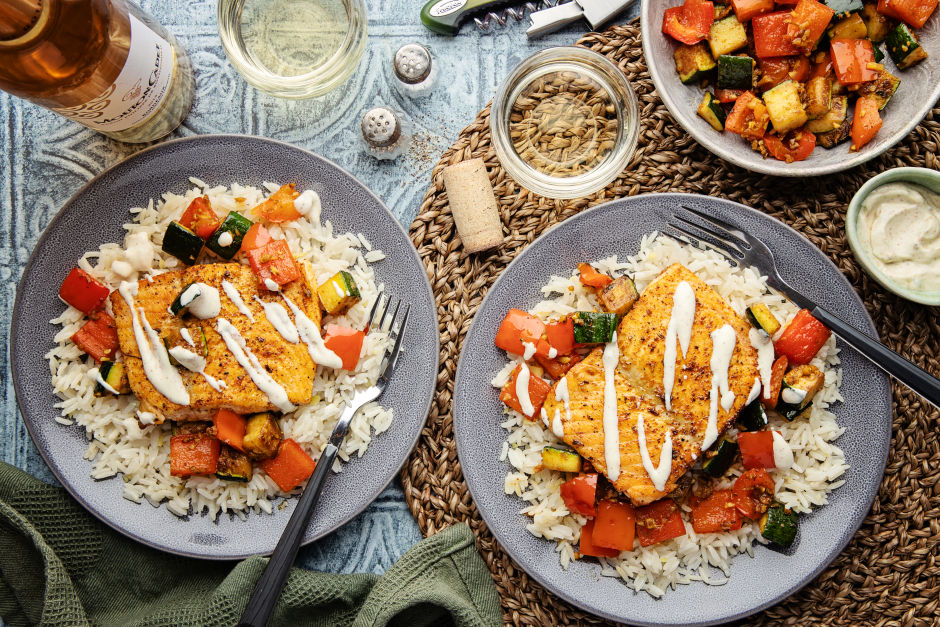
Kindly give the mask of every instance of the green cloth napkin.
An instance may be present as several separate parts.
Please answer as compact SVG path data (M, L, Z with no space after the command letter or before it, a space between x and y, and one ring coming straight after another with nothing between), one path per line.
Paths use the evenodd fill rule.
M163 553L122 536L90 515L63 490L46 484L8 464L0 463L0 616L12 627L40 626L97 627L200 627L236 625L256 582L267 563L267 558L253 557L237 564L199 560ZM465 523L450 528L413 546L383 577L372 574L334 575L293 568L270 626L383 627L495 627L501 624L501 611L496 587L476 548L474 537Z

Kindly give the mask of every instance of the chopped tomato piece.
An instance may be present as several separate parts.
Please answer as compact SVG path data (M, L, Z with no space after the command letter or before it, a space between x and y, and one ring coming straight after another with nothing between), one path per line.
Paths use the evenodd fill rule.
M813 54L813 63L811 67L809 78L823 77L834 78L834 67L832 61L830 51L820 51Z
M643 547L650 546L673 538L682 536L686 534L685 525L678 506L672 499L667 498L635 509L636 523L636 532Z
M80 268L74 267L60 286L59 297L67 304L86 314L90 314L99 308L110 293L110 289Z
M301 218L302 214L296 210L293 200L300 196L300 193L295 191L293 183L283 186L262 203L252 209L252 214L261 216L263 218L276 223L292 221Z
M736 89L715 89L715 98L721 103L735 102L740 96L744 94L746 90Z
M739 22L745 22L760 14L769 13L773 11L775 6L774 0L731 0L732 7Z
M561 485L561 496L566 506L571 512L586 516L596 516L596 510L595 504L598 475L592 473L577 476Z
M545 370L553 380L558 381L567 374L567 373L573 366L581 361L582 357L577 353L572 353L568 355L561 355L553 359L540 355L536 354L535 359Z
M180 224L196 234L201 239L206 240L216 231L221 223L221 221L211 206L208 196L196 197L182 215L179 221Z
M879 106L876 100L870 96L859 97L856 102L853 122L851 131L852 143L851 150L857 151L871 140L882 126L883 122L879 113Z
M614 558L620 556L620 551L616 549L606 548L595 544L593 537L595 532L596 520L589 520L581 527L581 534L579 550L580 554L584 556L603 557Z
M597 507L597 514L592 535L592 543L596 546L623 551L631 551L634 545L635 529L635 514L634 509L629 503L615 502L607 500L601 500Z
M244 252L255 249L260 248L273 240L273 238L265 227L259 223L254 223L249 229L243 239L239 252Z
M545 325L537 317L518 309L510 309L500 326L495 339L496 346L510 353L521 355L525 353L522 336L525 331L526 341L532 341L527 338L540 338L545 330Z
M891 0L878 0L877 8L877 12L888 17L903 21L902 16L896 12L893 6L894 2Z
M763 91L767 91L787 79L791 68L790 59L794 57L769 57L757 59L757 66L760 72L760 78L758 82L758 87Z
M756 431L754 432L739 432L737 438L742 458L742 463L745 469L760 468L776 468L773 450L773 431Z
M789 163L805 160L814 150L816 143L815 135L801 127L790 132L782 139L776 135L765 135L763 141L765 146L772 156L779 160Z
M884 14L903 21L913 28L920 28L925 24L936 8L938 4L938 0L879 0L878 7L878 11Z
M792 12L784 39L805 54L810 53L815 47L824 33L835 13L834 10L816 0L799 0Z
M780 357L773 363L772 370L771 381L769 398L764 396L763 390L760 397L762 403L766 409L770 410L775 408L781 392L783 378L785 375L788 365L788 359L785 355Z
M103 361L112 359L119 347L118 335L114 318L105 312L98 312L93 314L89 320L77 332L71 336L71 340L83 351L91 356L99 363Z
M799 54L800 50L785 38L791 14L788 10L753 17L752 23L755 51L758 58L792 56Z
M787 357L790 365L803 365L809 363L830 337L831 331L824 325L813 317L807 309L800 311L788 326L783 331L779 338L774 344L776 353Z
M748 91L738 98L731 112L726 118L726 130L741 135L744 139L753 140L761 139L764 135L769 121L769 113L763 102L756 96L752 92Z
M342 359L344 370L353 371L358 364L366 332L351 329L337 325L331 324L325 328L324 346Z
M742 515L756 521L766 512L773 500L776 484L764 468L756 468L747 470L737 478L733 486L733 498L735 506Z
M541 408L551 389L545 381L530 372L528 390L529 399L533 409L532 415L525 413L517 394L517 381L522 369L521 364L514 369L510 379L502 389L500 395L500 400L509 407L521 413L531 420L535 420L540 413Z
M243 441L247 424L247 419L241 415L226 409L219 409L213 417L213 421L216 431L216 435L219 440L240 451L245 452L243 445Z
M830 52L836 77L841 85L853 85L873 80L879 76L879 71L868 67L875 65L873 48L871 42L866 39L836 39L830 43Z
M216 473L221 444L220 440L203 433L180 435L171 437L171 450L170 459L172 476L185 477L196 475L212 474Z
M584 263L579 263L578 268L580 272L579 280L584 285L596 288L602 288L613 282L612 278L604 274L597 272L590 264Z
M689 499L689 503L692 508L691 516L693 529L697 533L717 533L740 529L742 525L742 518L734 504L732 490L717 490L706 498L700 499L693 494Z
M279 285L284 285L300 277L300 272L287 243L285 240L274 240L258 249L250 250L245 253L252 269L262 283L269 278Z
M312 475L315 469L316 463L295 440L287 438L281 442L276 456L262 461L260 466L274 481L283 492L289 492L298 486Z
M714 5L712 1L696 0L686 0L681 7L675 7L665 10L662 31L683 43L693 45L706 38L709 34L711 26L714 21Z
M573 351L574 345L573 323L571 319L566 319L560 322L545 324L545 335L550 347L557 351L557 356L567 355ZM547 357L551 353L546 353Z

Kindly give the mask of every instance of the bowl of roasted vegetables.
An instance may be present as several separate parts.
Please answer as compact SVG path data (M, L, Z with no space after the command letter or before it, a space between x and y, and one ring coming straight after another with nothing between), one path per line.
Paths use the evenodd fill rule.
M936 0L666 0L643 3L642 26L644 53L657 91L676 120L701 144L719 156L749 170L783 176L813 176L834 173L858 165L886 151L910 132L926 115L940 96L940 38Z

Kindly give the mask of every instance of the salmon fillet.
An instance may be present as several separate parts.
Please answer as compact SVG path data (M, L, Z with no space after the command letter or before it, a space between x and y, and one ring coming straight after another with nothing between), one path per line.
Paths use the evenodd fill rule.
M620 441L621 473L613 485L639 507L669 495L680 479L702 454L701 446L708 422L710 408L712 339L710 333L727 324L734 329L736 340L728 375L729 387L735 396L729 412L718 406L717 427L720 435L732 424L743 407L759 373L756 352L750 345L748 324L717 294L703 281L685 267L675 264L666 270L644 290L643 294L619 325L617 342L620 354L615 373ZM604 390L603 348L597 348L566 374L571 419L563 422L564 440L609 478L605 456L603 420ZM671 316L673 295L681 281L687 281L695 292L696 308L688 354L684 357L678 349L671 410L665 408L663 379L666 330ZM671 472L663 492L656 490L642 462L637 433L638 419L642 414L648 452L654 466L658 466L666 432L670 433L673 448ZM565 417L565 406L555 398L556 384L543 406L547 414L552 418L557 410Z
M179 330L185 326L195 337L200 331L205 334L207 349L205 373L226 383L227 387L217 392L201 374L192 372L182 367L177 368L190 397L190 404L186 406L175 404L158 392L146 377L132 325L131 311L117 290L110 297L131 390L140 401L140 410L155 413L158 423L168 420L180 421L207 420L220 408L244 414L278 410L255 384L246 370L239 365L216 329L218 318L199 319L187 313L181 316L170 315L168 308L185 286L197 281L219 289L221 305L220 318L225 318L239 331L251 351L274 380L284 388L291 403L301 405L310 402L316 366L302 341L295 344L286 341L268 320L262 307L254 298L286 305L280 296L262 287L249 267L236 263L221 263L196 266L155 276L152 283L145 279L138 282L138 293L134 300L136 308L142 308L150 325L170 346L183 345ZM301 265L305 276L282 287L283 292L320 328L321 317L315 277L309 264L305 262ZM254 318L254 323L241 313L221 288L223 279L229 281L238 291Z

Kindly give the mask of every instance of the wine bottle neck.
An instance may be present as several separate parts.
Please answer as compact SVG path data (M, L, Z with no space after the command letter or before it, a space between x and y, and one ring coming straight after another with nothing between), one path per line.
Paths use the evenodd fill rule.
M23 37L35 27L43 16L44 10L48 11L48 4L51 0L0 0L0 41L9 41Z

